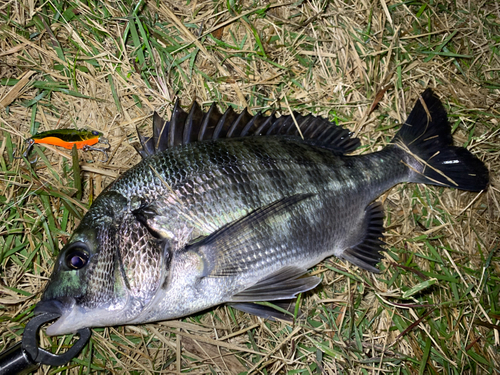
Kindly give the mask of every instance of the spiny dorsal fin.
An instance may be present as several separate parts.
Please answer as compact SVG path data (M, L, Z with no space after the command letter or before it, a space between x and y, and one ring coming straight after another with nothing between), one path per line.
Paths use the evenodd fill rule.
M274 113L267 117L260 112L253 116L247 110L237 113L230 107L222 115L213 103L207 112L203 112L198 103L194 102L188 112L183 111L177 99L170 121L163 120L155 111L153 118L153 136L149 138L144 136L137 130L141 147L135 147L143 158L164 151L169 148L198 141L232 138L247 136L257 136L274 135L303 136L305 142L328 149L338 154L344 154L354 151L360 144L359 139L353 138L351 132L325 119L311 115L303 116L296 112L291 115L287 115L277 118Z

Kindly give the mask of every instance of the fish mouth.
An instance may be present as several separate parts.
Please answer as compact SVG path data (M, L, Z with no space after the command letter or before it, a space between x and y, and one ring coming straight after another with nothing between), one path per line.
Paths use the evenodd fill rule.
M64 298L41 300L34 309L35 314L55 313L59 315L56 321L45 329L46 334L52 336L77 333L81 328L101 327L126 324L133 318L127 315L127 311L129 299L120 304L112 303L96 307L88 307L80 305L73 297L65 297Z
M79 329L84 327L80 325L71 324L72 319L67 319L72 315L74 315L75 309L75 300L72 298L65 298L64 301L55 299L43 300L37 304L34 310L35 315L50 313L59 315L56 321L46 329L46 334L50 336L72 333L76 333Z
M51 300L40 301L36 306L34 310L34 314L37 315L47 313L52 313L62 315L64 310L64 306L62 302L58 300L53 299Z

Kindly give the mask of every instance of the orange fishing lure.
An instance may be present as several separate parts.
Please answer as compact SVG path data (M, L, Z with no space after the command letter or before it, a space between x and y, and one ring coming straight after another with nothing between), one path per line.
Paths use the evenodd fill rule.
M43 132L32 136L28 141L29 143L40 144L46 144L58 146L68 149L72 149L73 145L76 145L77 149L82 149L86 146L92 146L99 142L103 134L97 131L67 129L61 129L59 130L52 130Z
M92 130L59 129L57 130L51 130L39 133L33 136L27 140L27 146L23 156L27 157L32 149L34 144L45 144L59 146L68 149L72 149L74 145L78 149L82 149L85 151L99 151L104 153L107 161L108 157L106 151L109 151L109 143L106 138L104 138L102 133ZM100 148L93 146L100 142L106 144L108 148Z

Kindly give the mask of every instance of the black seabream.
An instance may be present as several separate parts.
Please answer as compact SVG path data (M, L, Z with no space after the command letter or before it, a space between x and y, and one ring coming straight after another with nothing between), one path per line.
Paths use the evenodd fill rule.
M488 183L488 171L483 163L464 148L453 146L447 115L439 99L428 88L418 99L409 117L390 143L380 151L363 155L347 156L361 144L350 132L319 117L297 114L280 117L235 113L231 109L222 114L213 105L205 114L195 102L187 114L176 103L171 120L166 122L154 115L154 133L151 139L140 136L142 161L122 175L97 198L58 257L53 273L35 312L58 312L62 316L46 330L51 335L75 332L80 328L151 322L181 317L227 302L236 308L265 317L278 317L278 312L253 302L291 300L299 293L313 289L321 280L307 275L307 269L333 254L371 272L376 272L383 248L383 208L375 199L388 189L401 182L423 183L474 191L484 190Z

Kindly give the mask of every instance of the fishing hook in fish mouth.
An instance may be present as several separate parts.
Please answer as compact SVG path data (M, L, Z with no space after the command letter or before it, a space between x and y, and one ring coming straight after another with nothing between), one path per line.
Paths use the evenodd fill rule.
M79 338L72 347L65 352L60 354L54 354L38 346L37 334L41 326L46 323L60 317L62 314L50 312L40 314L31 319L26 326L23 334L22 347L35 362L52 366L60 366L65 364L78 355L78 354L87 343L91 335L91 330L88 328L84 328L77 331Z

